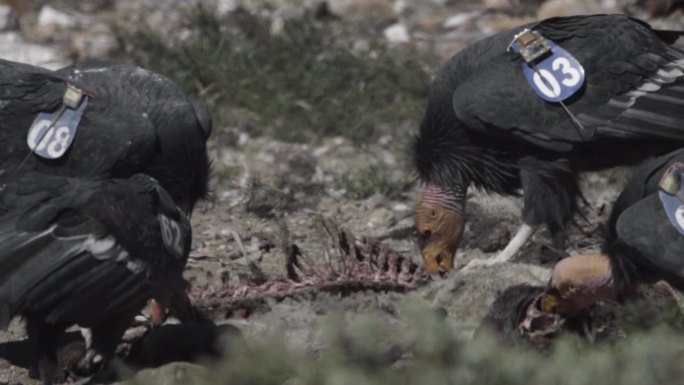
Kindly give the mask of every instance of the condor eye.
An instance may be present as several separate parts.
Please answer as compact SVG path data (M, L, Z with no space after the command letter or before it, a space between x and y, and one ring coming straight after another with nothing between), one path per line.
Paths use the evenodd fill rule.
M571 284L567 284L567 285L562 286L559 295L561 298L566 299L575 294L576 290L577 289L575 285Z

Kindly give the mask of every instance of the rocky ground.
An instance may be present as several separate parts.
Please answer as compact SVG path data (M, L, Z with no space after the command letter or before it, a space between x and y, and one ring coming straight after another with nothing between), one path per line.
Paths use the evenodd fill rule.
M545 248L549 241L546 232L538 232L522 254L509 264L454 273L442 279L430 279L414 269L421 263L414 237L412 206L416 188L405 148L421 112L393 127L382 126L378 133L362 144L345 134L323 136L304 141L284 141L277 135L259 135L254 130L220 119L211 146L215 174L212 197L193 214L194 240L186 277L193 283L193 297L201 308L217 322L238 326L248 344L272 343L274 333L286 349L297 349L319 354L337 343L325 330L335 314L349 330L365 325L367 314L374 314L383 326L375 348L392 352L408 342L400 330L416 312L432 313L460 338L472 338L497 297L509 287L520 284L543 286L557 257ZM454 1L444 0L329 0L223 0L215 2L217 13L231 13L240 8L265 17L275 35L288 19L302 17L333 18L353 26L360 19L365 29L351 35L350 47L366 52L378 40L385 50L412 48L416 54L435 58L424 66L433 74L436 64L481 37L536 19L560 15L606 12L632 12L663 28L684 28L682 13L660 18L658 7L645 10L625 1L515 0ZM142 1L38 1L0 0L0 58L57 68L79 59L122 57L116 29L140 23L167 35L182 36L186 31L172 2ZM470 192L465 243L458 255L459 266L474 258L489 258L503 248L519 225L520 200ZM582 183L589 205L583 208L587 219L571 230L568 252L573 253L598 249L598 229L629 170L611 170L583 176ZM207 373L203 366L173 364L160 369L146 370L137 375L140 383L184 383ZM30 384L26 370L0 358L0 384ZM0 341L17 341L24 335L18 322L6 333L0 333ZM0 344L0 357L7 357L11 348ZM288 271L296 257L304 268ZM400 362L407 356L399 352L393 361Z

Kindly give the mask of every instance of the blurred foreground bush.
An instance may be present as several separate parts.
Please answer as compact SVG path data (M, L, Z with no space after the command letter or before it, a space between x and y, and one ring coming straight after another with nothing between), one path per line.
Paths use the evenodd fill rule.
M415 125L426 99L430 81L427 67L435 63L409 48L388 49L378 38L358 36L360 28L363 34L364 23L354 26L336 21L319 21L308 15L274 21L240 10L219 17L206 7L184 9L181 25L172 37L144 26L121 23L116 31L123 56L137 64L165 74L208 103L214 115L217 127L236 127L253 135L266 134L282 140L309 141L323 135L343 135L359 143L373 139L382 131L395 134L398 127Z
M458 336L458 325L442 320L428 309L417 307L399 315L402 320L380 313L351 316L347 314L326 315L310 326L322 330L327 347L314 350L293 347L292 341L286 346L284 332L274 327L269 336L262 336L260 342L249 341L249 347L234 341L227 341L230 353L224 361L211 367L206 376L196 379L201 384L352 385L429 384L530 385L621 384L630 385L659 384L678 384L683 382L684 370L683 360L684 338L677 330L677 326L666 323L653 324L627 335L621 332L609 341L591 344L585 339L572 335L566 335L555 342L552 348L540 352L526 344L504 345L489 332L482 331L470 342ZM304 347L307 341L296 341Z

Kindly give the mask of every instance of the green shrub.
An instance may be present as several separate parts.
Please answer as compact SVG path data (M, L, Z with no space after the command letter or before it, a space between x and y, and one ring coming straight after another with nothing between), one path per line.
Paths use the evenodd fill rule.
M684 337L673 329L663 325L652 328L649 332L640 331L607 344L592 345L576 337L559 338L551 349L543 352L523 345L511 346L501 344L489 333L480 333L473 341L465 341L457 337L455 331L429 315L430 311L425 312L402 324L389 324L378 319L357 323L352 327L331 319L326 328L332 347L315 355L283 347L282 337L276 334L265 342L246 349L240 345L232 352L231 357L211 372L210 384L232 384L371 385L423 384L532 385L624 384L629 385L682 383L684 343ZM395 345L387 345L387 337L394 334Z
M349 25L333 21L318 21L309 16L286 19L279 33L272 33L270 20L239 9L220 18L207 8L198 7L184 11L186 20L182 23L189 32L181 37L170 37L140 26L127 26L123 23L116 29L122 57L169 76L210 105L218 127L237 127L254 135L271 135L281 140L310 141L324 135L342 135L358 142L367 141L378 135L379 129L394 130L408 120L416 121L426 100L430 80L426 67L434 61L408 48L389 49L380 41L371 39L367 50L351 50L354 38Z

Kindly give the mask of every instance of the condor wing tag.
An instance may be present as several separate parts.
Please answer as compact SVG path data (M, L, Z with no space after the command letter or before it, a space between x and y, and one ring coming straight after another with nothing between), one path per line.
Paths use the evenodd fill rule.
M41 112L35 119L29 130L27 138L27 143L30 149L36 154L47 159L57 159L64 155L73 142L76 132L79 123L88 103L88 98L79 90L73 87L69 86L64 96L62 105L57 111L49 113Z
M158 219L160 224L160 228L163 241L166 248L173 256L179 259L183 257L185 248L185 233L180 223L170 218L163 214L158 214Z
M671 166L663 176L659 184L660 190L658 194L664 209L671 223L681 235L684 235L684 187L681 182L682 176L684 172L684 163L678 162Z
M528 82L537 95L548 102L561 102L575 94L584 85L585 75L582 65L567 51L550 40L545 38L538 32L526 29L514 37L509 49L523 56L522 70Z

